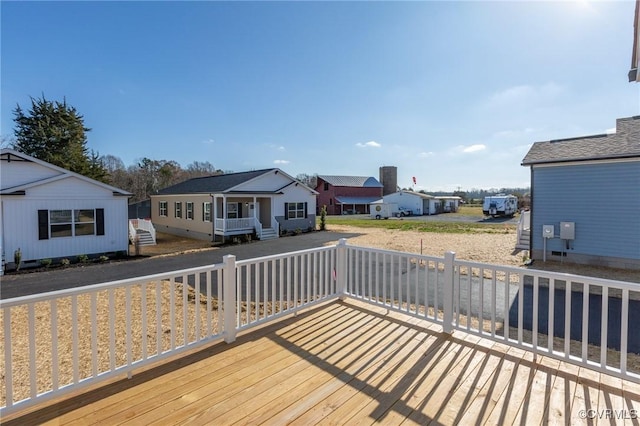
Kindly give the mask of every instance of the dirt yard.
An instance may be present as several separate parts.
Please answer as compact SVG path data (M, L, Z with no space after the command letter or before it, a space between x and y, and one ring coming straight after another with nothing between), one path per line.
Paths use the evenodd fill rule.
M455 251L457 259L500 265L504 265L589 276L617 280L640 283L640 271L634 271L583 265L575 265L553 261L543 262L539 260L527 267L523 265L527 255L526 251L515 250L516 234L514 230L506 229L501 233L452 234L444 233L433 233L373 228L361 228L339 225L328 225L328 232L359 234L349 239L349 244L422 254L442 257L446 251ZM175 254L201 250L215 250L211 243L162 233L158 233L158 245L142 247L142 254L151 256ZM335 240L327 244L337 244L338 236Z

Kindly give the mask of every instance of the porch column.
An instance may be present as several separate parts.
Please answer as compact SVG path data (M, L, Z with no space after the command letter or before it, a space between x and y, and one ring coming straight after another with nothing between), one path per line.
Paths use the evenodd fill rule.
M210 210L212 225L212 242L216 243L215 242L216 221L217 213L216 215L217 210L216 205L216 198L214 194L210 194L212 201L212 207Z
M226 195L223 195L222 200L223 198L223 210L222 208L223 216L223 235L226 235L226 227L227 223L226 222L227 210Z
M255 196L253 196L253 213L254 223L257 218L256 215L256 209L257 197Z

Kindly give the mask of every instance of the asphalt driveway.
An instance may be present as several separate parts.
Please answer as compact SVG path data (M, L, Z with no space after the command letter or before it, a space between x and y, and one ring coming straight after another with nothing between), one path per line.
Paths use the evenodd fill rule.
M266 241L258 241L247 244L223 246L185 254L160 256L102 264L92 264L85 266L22 274L11 274L0 277L0 300L96 284L196 267L220 263L225 255L232 254L241 260L319 247L336 242L341 238L352 238L358 234L327 231L307 233L295 236Z

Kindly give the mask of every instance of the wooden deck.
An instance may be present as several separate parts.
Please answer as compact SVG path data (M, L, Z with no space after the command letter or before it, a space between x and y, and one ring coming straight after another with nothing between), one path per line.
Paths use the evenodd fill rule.
M443 424L623 424L639 424L633 415L640 412L640 385L539 356L458 332L450 336L442 334L439 326L350 301L329 304L240 336L232 345L221 343L135 374L131 379L123 379L69 397L17 417L3 419L3 424L182 424L299 424ZM600 419L583 419L585 410Z

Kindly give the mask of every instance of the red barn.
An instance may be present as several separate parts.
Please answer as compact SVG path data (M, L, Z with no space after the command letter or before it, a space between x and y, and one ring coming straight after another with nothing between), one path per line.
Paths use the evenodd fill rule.
M369 214L369 204L382 198L383 192L383 186L378 180L373 177L349 176L334 176L322 175L317 177L317 185L315 189L319 194L317 204L319 212L323 205L325 206L329 215L350 214Z

